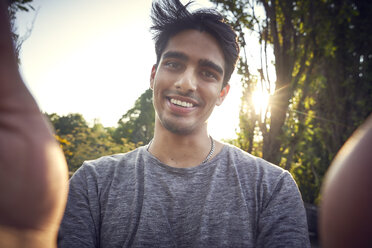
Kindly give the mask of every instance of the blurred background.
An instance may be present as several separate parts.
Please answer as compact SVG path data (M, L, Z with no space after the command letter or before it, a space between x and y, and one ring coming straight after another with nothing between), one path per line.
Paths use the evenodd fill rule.
M209 7L219 9L237 32L241 48L240 59L231 81L231 90L225 102L216 109L209 122L209 131L213 137L235 145L252 154L261 157L291 172L298 185L307 208L309 224L314 247L317 242L316 217L324 175L336 153L353 132L372 112L372 20L369 15L372 11L372 2L367 0L292 0L286 1L244 0L195 1L192 8ZM108 154L128 151L148 143L153 136L154 114L149 80L151 68L155 61L154 47L149 29L151 1L89 0L13 0L9 10L12 19L14 36L19 59L20 70L26 84L37 100L41 109L52 123L72 173L86 160Z

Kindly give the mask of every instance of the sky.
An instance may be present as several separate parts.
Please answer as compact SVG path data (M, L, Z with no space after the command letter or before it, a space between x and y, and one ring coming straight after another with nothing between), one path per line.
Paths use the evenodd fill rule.
M23 43L20 55L21 64L20 69L23 79L38 103L42 111L62 115L66 115L70 113L81 113L91 125L96 119L106 127L116 126L117 121L133 106L135 101L145 90L149 88L151 68L155 61L154 45L149 31L150 23L149 17L151 4L151 0L138 0L134 1L124 0L34 0L33 5L36 11L18 14L16 23L18 32L22 37L32 27L30 36ZM239 75L234 74L230 82L231 86L229 94L222 105L216 108L209 120L209 132L215 139L226 139L235 138L239 122L239 110L241 91ZM195 1L195 7L209 7L214 6L206 0Z

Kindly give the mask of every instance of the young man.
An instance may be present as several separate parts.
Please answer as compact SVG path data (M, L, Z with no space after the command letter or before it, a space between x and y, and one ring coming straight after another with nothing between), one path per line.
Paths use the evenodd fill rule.
M104 157L94 161L85 162L71 179L67 206L60 230L58 244L62 247L309 247L305 210L297 186L288 172L261 159L252 156L234 147L216 141L208 135L207 121L215 106L221 104L229 91L229 80L238 56L238 48L235 34L218 13L211 10L200 10L191 14L178 0L154 3L152 15L157 61L151 70L150 85L153 90L153 101L156 112L155 130L152 142L129 153Z

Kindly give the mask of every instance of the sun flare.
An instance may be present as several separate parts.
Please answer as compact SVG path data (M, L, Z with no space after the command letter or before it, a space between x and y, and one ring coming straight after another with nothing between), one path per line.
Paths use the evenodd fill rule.
M266 114L269 103L270 93L266 90L261 87L257 87L253 92L252 95L252 99L256 115L260 115L261 119L261 122L263 122Z

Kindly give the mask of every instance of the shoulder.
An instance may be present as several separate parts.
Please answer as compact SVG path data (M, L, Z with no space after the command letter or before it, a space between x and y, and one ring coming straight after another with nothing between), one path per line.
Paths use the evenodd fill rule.
M238 169L252 173L256 174L263 175L270 177L274 177L283 176L283 174L290 174L286 170L261 158L255 156L234 146L229 144L225 144L226 156L230 163L234 164Z
M224 153L227 154L221 159L227 159L229 166L233 166L239 175L239 179L243 185L245 185L248 189L256 191L256 193L260 192L264 196L269 197L276 191L285 189L293 192L298 190L296 183L290 173L286 170L263 159L252 155L234 146L225 143Z
M115 154L101 157L97 159L85 161L82 166L82 168L91 168L97 170L106 170L113 167L116 167L127 164L130 164L131 161L135 160L137 156L141 153L141 149L144 147L140 147L136 149L126 153Z
M125 173L133 170L139 157L145 153L143 151L144 147L140 147L136 149L127 153L109 155L98 158L99 159L85 161L79 169L75 172L71 178L71 181L76 181L80 178L89 181L93 180L98 182L101 181L108 181L117 174L118 171L121 171L121 173Z

